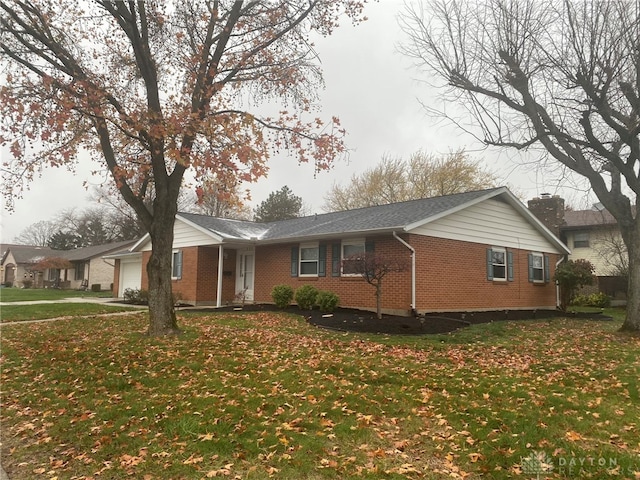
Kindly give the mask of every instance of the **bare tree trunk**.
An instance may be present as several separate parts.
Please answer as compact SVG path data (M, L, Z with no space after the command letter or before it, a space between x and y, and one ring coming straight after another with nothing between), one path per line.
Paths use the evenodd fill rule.
M640 220L636 219L632 231L622 233L627 247L629 258L629 267L628 284L627 301L626 318L620 330L629 331L640 332Z
M175 219L175 213L155 211L152 227L150 233L152 244L152 252L147 267L147 271L149 283L149 322L148 335L155 336L175 335L180 333L177 323L172 292L172 272L173 230Z
M376 294L375 292L376 298L376 307L377 317L378 319L382 319L381 305L381 281L379 281L376 285Z

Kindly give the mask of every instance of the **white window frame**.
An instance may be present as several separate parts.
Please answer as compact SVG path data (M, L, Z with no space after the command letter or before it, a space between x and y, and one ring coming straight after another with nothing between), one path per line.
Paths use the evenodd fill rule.
M491 260L492 264L492 273L493 281L507 281L508 277L508 260L507 251L505 247L501 247L491 246L492 256ZM494 262L493 256L493 252L501 252L504 257L504 263L500 264ZM496 266L504 268L504 277L496 277Z
M318 277L319 265L319 242L314 242L312 243L305 243L299 245L298 266L299 277ZM303 260L302 249L315 249L317 253L315 260ZM301 268L303 263L307 264L316 263L316 269L315 273L302 273L303 269Z
M540 252L531 252L532 258L532 268L533 272L532 279L533 283L545 283L545 265L544 254ZM536 257L540 259L540 267L535 267L535 261ZM535 274L536 270L540 272L540 279L537 279Z
M365 243L366 243L364 238L360 238L356 239L343 240L341 243L341 263L340 268L341 276L350 277L358 277L362 275L355 273L344 273L344 261L346 257L344 251L344 246L362 246L362 253L364 254L366 251Z
M172 259L171 270L172 280L178 280L182 278L183 268L183 254L182 250L172 250ZM176 265L175 261L178 254L180 259L179 268L179 272L176 272ZM174 275L177 273L179 275Z

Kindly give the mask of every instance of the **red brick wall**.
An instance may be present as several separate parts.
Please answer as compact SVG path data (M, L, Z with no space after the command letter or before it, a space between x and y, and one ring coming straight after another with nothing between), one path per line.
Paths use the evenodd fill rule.
M528 250L507 249L514 253L514 281L487 281L486 250L491 246L473 243L415 235L410 235L409 242L416 250L416 301L419 311L489 310L498 309L538 308L542 307L555 308L556 302L556 288L553 282L539 284L528 281ZM550 275L552 279L558 255L550 255Z
M554 283L535 284L528 281L528 251L511 249L514 254L514 282L488 281L486 269L486 245L415 235L402 235L403 239L416 248L416 306L418 311L492 310L497 309L556 308L556 289ZM290 277L291 247L298 244L263 246L256 247L256 273L255 302L272 302L270 291L275 284L287 284L295 289L309 282L319 289L332 291L340 296L341 306L375 309L374 287L358 277L331 277L331 267L332 241L327 242L327 277ZM409 250L390 235L366 239L375 242L375 252L404 259L408 262L406 272L388 274L383 281L383 310L409 312L411 302L411 275ZM551 277L559 255L550 255Z
M203 246L199 247L190 247L181 249L183 253L183 261L182 278L171 281L174 294L179 294L183 302L195 304L215 304L217 291L218 255L218 247ZM231 274L223 277L222 303L233 301L235 290L235 250L226 249L227 257L223 263L223 270ZM148 277L146 268L151 252L143 252L142 263L142 279L141 288L148 291Z
M488 281L486 271L486 249L491 246L466 242L406 234L401 237L416 249L416 309L421 312L444 311L543 308L556 308L556 289L554 283L535 284L528 281L528 251L511 249L514 255L514 282ZM291 277L291 247L298 244L256 246L254 302L272 302L271 291L274 285L287 284L295 289L306 284L311 284L322 290L332 291L340 297L340 306L375 309L375 288L359 277L332 277L332 243L339 243L340 239L322 241L326 246L326 277ZM192 247L183 249L183 279L173 281L173 290L180 293L185 302L201 304L215 304L217 287L218 247ZM366 238L374 242L375 252L403 259L408 263L405 272L392 273L384 278L382 291L382 306L384 311L409 312L411 301L410 251L390 235ZM223 303L232 302L235 295L236 267L236 250L227 249L223 269L228 274L223 276ZM148 289L146 266L151 252L143 252L142 289ZM550 268L552 277L559 255L550 255ZM120 265L116 262L114 289L117 293Z
M332 243L340 243L340 238L323 242L327 246L326 267L326 277L291 277L291 247L299 244L264 246L256 246L255 287L254 297L256 302L272 302L271 293L273 286L280 284L287 284L295 289L306 284L313 284L317 289L332 291L340 297L340 306L349 307L375 309L375 288L360 277L331 277L332 253ZM410 287L411 277L409 267L406 272L396 273L391 273L384 278L382 286L382 310L394 310L409 311L411 299ZM384 237L371 237L366 240L374 242L376 252L404 258L409 266L409 250L390 236Z

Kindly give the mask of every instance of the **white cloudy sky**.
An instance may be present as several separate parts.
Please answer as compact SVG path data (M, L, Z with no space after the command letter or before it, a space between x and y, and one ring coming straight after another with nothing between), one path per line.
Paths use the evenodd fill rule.
M271 162L269 175L251 187L253 205L260 203L272 192L287 184L295 194L302 197L309 213L322 212L325 191L335 182L341 183L379 161L383 154L406 157L419 149L434 153L443 153L463 147L485 161L488 168L498 175L502 183L511 185L522 198L528 199L542 192L559 193L575 203L584 201L584 195L570 189L558 190L555 181L529 165L523 167L517 154L485 150L471 137L449 125L439 123L425 114L420 102L429 103L435 101L435 93L418 81L421 74L412 68L411 61L397 52L397 44L403 37L396 20L397 13L404 7L401 0L382 0L366 7L367 21L356 27L346 23L330 37L315 42L323 68L326 87L321 93L322 115L326 118L336 114L348 132L347 143L351 150L348 159L337 162L331 171L320 173L314 180L313 165L298 166L294 159L276 158ZM0 241L8 242L30 225L38 221L51 219L62 210L74 207L81 209L90 205L90 192L83 187L83 181L99 185L100 178L91 178L89 172L98 165L94 163L80 169L76 176L64 170L46 170L16 204L14 213L2 209Z

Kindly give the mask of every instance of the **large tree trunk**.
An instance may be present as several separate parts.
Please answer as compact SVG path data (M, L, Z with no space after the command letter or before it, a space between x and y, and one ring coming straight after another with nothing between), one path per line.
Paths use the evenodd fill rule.
M149 283L149 322L148 335L153 336L175 335L180 333L177 323L172 292L172 263L173 241L173 231L175 220L175 212L160 210L156 209L152 226L149 233L152 241L152 252L147 267L147 271Z
M629 331L640 332L640 219L636 218L632 230L623 233L623 237L628 251L629 259L629 269L626 318L620 330Z

